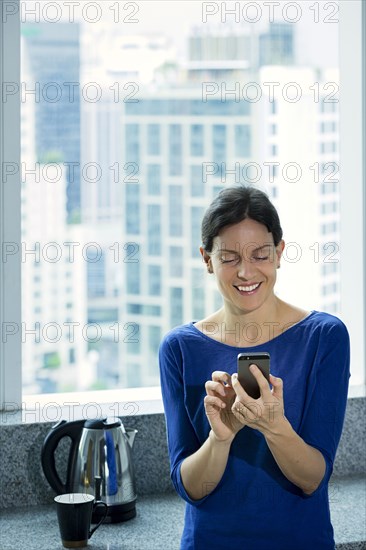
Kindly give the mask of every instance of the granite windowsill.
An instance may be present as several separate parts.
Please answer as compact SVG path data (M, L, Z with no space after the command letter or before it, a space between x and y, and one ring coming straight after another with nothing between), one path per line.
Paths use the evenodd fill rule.
M168 494L147 495L139 497L136 504L137 517L123 523L102 525L89 541L88 549L94 550L160 550L165 547L169 550L178 550L183 527L185 503L177 494ZM2 550L62 550L58 528L55 508L52 504L35 507L17 508L2 512L0 522L0 546ZM366 522L365 503L366 482L365 478L352 477L350 478L334 479L331 483L329 492L332 523L334 527L334 536L337 550L360 550L366 547L365 520ZM363 514L354 514L356 508L363 510Z

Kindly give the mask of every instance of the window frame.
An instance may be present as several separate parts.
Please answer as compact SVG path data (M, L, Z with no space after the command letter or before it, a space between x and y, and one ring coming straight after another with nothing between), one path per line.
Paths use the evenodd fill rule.
M365 335L366 301L365 291L366 267L365 240L366 218L366 161L362 154L366 144L366 116L365 112L366 72L364 66L366 59L366 5L360 0L340 0L339 5L339 61L342 97L340 117L340 136L352 136L352 141L340 138L341 150L342 173L347 174L352 186L351 194L346 182L341 185L340 194L341 244L341 303L342 319L348 327L351 337L352 363L363 364L366 373L365 356ZM21 347L21 200L20 154L21 144L20 97L19 93L8 97L6 102L0 102L1 137L0 152L0 233L2 250L6 243L14 243L19 246L19 253L10 255L10 248L6 263L2 253L0 265L0 410L9 411L24 408L29 403L35 403L34 397L22 396ZM0 27L0 89L6 83L20 83L20 9L17 15L9 16L6 23L2 15ZM95 391L69 394L53 394L49 396L36 396L39 403L46 403L48 399L57 400L61 405L73 400L84 404L95 398ZM162 412L160 387L137 388L133 396L141 401L151 400L158 405L154 412ZM18 171L3 181L4 163L11 163L18 167ZM102 391L99 402L106 404L115 400L116 391ZM133 389L118 390L118 401L130 401ZM352 377L350 395L365 395L365 388L352 388ZM16 332L5 340L5 327ZM20 7L20 0L12 0L11 5ZM355 240L361 246L354 250L352 244ZM352 220L352 224L341 221Z
M19 253L9 256L6 262L3 253L5 246L11 248L10 242L21 247L21 215L20 140L20 105L19 94L15 94L8 97L6 102L1 96L0 109L0 168L1 172L0 183L0 228L1 250L0 273L0 325L1 329L0 348L0 410L8 410L20 406L22 394L21 343L21 258ZM20 84L20 17L12 15L4 22L5 4L2 3L0 33L1 52L0 57L0 90L6 82ZM19 170L4 181L4 163L13 163ZM15 334L5 339L5 325L10 331L12 325ZM18 8L19 15L19 0L11 4Z

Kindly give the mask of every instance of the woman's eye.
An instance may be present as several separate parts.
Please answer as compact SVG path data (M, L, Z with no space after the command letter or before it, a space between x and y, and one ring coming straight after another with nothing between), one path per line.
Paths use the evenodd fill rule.
M235 260L235 258L221 258L221 262L223 263L227 263L234 262Z
M256 261L264 261L269 259L269 256L263 256L261 257L254 257L252 258Z

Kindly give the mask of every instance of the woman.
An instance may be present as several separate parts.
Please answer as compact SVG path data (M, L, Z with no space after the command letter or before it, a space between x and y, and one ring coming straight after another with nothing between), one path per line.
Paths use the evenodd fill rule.
M329 508L328 484L343 425L348 391L350 354L348 331L337 317L318 311L307 311L285 302L275 295L274 287L284 245L278 214L265 193L252 187L238 186L223 189L208 207L202 222L202 244L200 251L209 273L214 274L224 305L205 319L176 327L166 334L159 348L160 376L165 415L172 481L178 493L186 502L185 521L180 550L223 550L229 548L244 550L332 550L335 546ZM260 396L256 401L249 397L237 379L237 354L250 351L270 353L270 385L257 367L250 367L260 389Z

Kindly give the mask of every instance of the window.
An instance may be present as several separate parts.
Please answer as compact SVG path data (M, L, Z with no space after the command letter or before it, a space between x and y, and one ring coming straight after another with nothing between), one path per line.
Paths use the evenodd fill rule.
M269 128L269 134L272 135L276 135L277 133L277 124L271 124Z
M191 146L191 156L203 156L204 152L204 126L201 124L191 125L191 140L190 138Z
M147 219L148 223L148 254L151 255L157 256L161 254L161 226L160 205L148 205Z
M271 144L270 147L270 155L273 156L277 156L278 152L278 148L276 144Z
M98 24L88 25L79 18L74 25L63 20L55 24L23 22L21 39L16 16L2 22L6 58L2 52L2 82L17 82L22 42L22 83L40 82L42 101L35 101L35 94L27 94L22 104L22 144L18 143L19 96L11 95L0 105L1 123L7 128L7 138L0 148L0 164L24 160L27 173L7 174L0 197L2 243L40 243L42 251L49 241L59 243L62 254L55 279L43 254L39 263L8 250L7 262L1 262L1 326L13 319L21 327L20 292L22 285L29 318L24 318L29 329L37 323L46 324L54 306L60 321L87 323L108 314L124 324L126 313L139 315L140 344L132 347L114 345L112 334L95 344L91 340L79 347L80 336L73 343L61 336L67 346L45 350L43 341L31 343L23 361L24 395L67 387L67 369L88 360L90 350L99 354L95 371L106 389L117 383L145 385L150 325L159 326L162 333L197 314L206 314L223 304L217 291L204 297L201 287L189 288L184 276L174 280L174 287L163 288L171 270L181 274L179 262L171 267L168 260L172 248L183 250L182 266L198 258L200 219L210 197L227 184L220 171L199 180L191 174L202 162L230 165L231 159L239 158L247 181L268 190L280 211L282 225L291 240L293 214L286 206L286 200L296 200L307 213L306 200L313 208L312 223L299 238L304 260L286 266L291 276L279 281L279 294L292 303L307 267L317 279L318 298L301 293L302 306L337 311L352 333L353 354L363 366L364 288L363 223L364 219L362 105L365 95L362 89L361 2L340 3L340 55L337 59L337 26L318 22L322 42L327 39L327 50L301 48L309 29L302 20L296 25L253 26L248 45L256 66L250 67L253 82L276 82L280 65L285 83L301 80L303 66L319 87L319 101L313 101L315 87L308 94L305 102L287 102L280 86L273 102L264 97L257 102L242 100L245 89L241 88L241 100L237 103L231 95L222 101L221 90L203 102L199 83L203 80L199 65L211 80L218 76L214 71L226 61L216 57L223 48L208 48L206 44L223 44L226 35L211 28L194 29L195 40L186 42L186 57L181 70L179 57L174 60L177 77L171 75L171 50L167 45L165 62L147 49L142 57L151 74L151 86L141 85L143 67L131 60L139 86L138 91L122 87L132 80L130 70L116 54L118 32L105 33L108 48L94 56ZM2 400L20 402L21 333L10 335L11 327L6 325L9 332L0 342ZM328 170L309 186L304 185L316 172L309 172L304 181L288 185L283 167L288 162L305 161L304 167L327 161L341 164L342 181L331 181ZM339 272L305 265L305 252L316 242L326 241L340 243ZM261 136L276 135L278 170L275 188L262 165L268 152ZM93 101L90 87L72 103L63 83L97 81L100 74L101 101ZM330 103L326 79L335 78L339 66L342 84L342 109L338 100ZM174 2L174 6L166 6L165 21L176 21L178 12L189 18L187 2ZM96 241L102 252L102 259L92 264L83 258L83 246ZM314 134L305 134L311 146L303 147L305 119L295 116L304 110L304 103L311 111L306 119L313 121ZM174 41L177 25L167 25L165 30L155 24L148 30L163 33ZM118 74L120 101L115 102L107 83ZM356 257L344 243L354 242L354 234L359 235L361 253ZM60 375L53 384L50 375L37 383L43 365ZM61 101L53 103L50 82L56 82L64 95ZM64 242L81 243L75 247L75 260L70 262ZM352 382L364 380L364 371L355 363ZM235 65L235 81L246 83L246 75ZM60 177L51 184L50 164L60 170ZM223 28L231 41L237 29L228 26ZM335 282L337 286L322 297L322 288ZM256 181L256 170L245 171L248 163L260 165ZM133 90L140 101L123 101ZM126 242L138 244L132 255L125 247ZM187 39L193 32L193 25L187 24ZM288 155L289 134L294 155ZM133 32L148 32L136 25ZM352 228L341 221L352 219ZM361 275L354 281L355 271Z
M172 176L176 176L181 174L182 170L182 129L181 125L175 124L169 125L169 174Z
M198 257L199 253L198 249L200 244L201 234L200 236L201 223L204 213L204 207L191 207L191 231L192 253L192 257Z
M147 126L148 138L148 151L147 151L149 155L159 155L160 153L160 126L157 124L150 124Z
M172 327L176 326L182 323L183 315L183 292L182 288L174 287L170 288L171 311L171 315L170 322Z
M130 354L135 355L139 354L140 350L140 339L141 341L140 332L140 326L138 323L134 323L135 334L131 333L126 340L127 346L127 353Z
M212 130L212 139L213 157L213 161L218 164L225 163L226 159L226 127L223 125L213 125Z
M91 262L87 264L87 285L88 297L92 298L93 297L104 296L105 292L105 267L104 258L102 255L98 262Z
M194 165L192 166L191 167L191 193L192 197L200 197L204 196L204 185L202 169L202 165Z
M182 188L179 186L169 186L169 232L170 236L174 237L181 236L183 231L182 205Z
M140 292L140 268L139 263L134 263L126 262L127 286L127 292L130 294L134 294L138 295Z
M126 184L126 206L125 210L126 228L126 232L129 234L139 234L140 230L140 189L138 185L134 184Z
M205 290L203 286L204 274L201 269L194 268L192 271L192 307L193 305L192 319L197 320L204 318L205 314Z
M161 166L157 164L147 164L147 180L148 194L151 195L159 196L161 191Z
M154 296L160 296L161 294L161 267L157 265L151 265L149 266L148 267L148 291L149 295Z
M183 248L176 246L170 246L169 262L170 272L170 276L175 277L183 277Z
M139 164L139 156L140 148L139 131L140 129L138 124L126 124L125 131L126 154L126 158L127 162Z
M249 125L235 125L235 138L236 156L239 157L249 158L251 154L251 129Z

